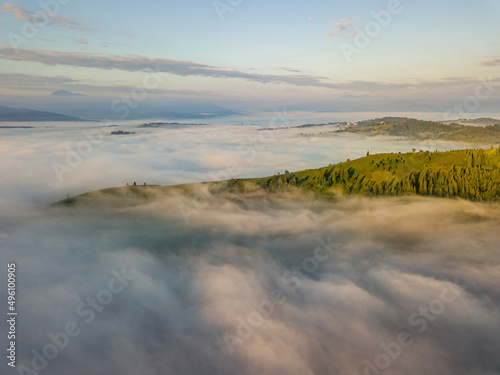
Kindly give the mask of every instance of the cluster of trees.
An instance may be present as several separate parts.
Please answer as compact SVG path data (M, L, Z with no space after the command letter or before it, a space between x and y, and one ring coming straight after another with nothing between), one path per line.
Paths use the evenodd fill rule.
M450 170L444 169L427 169L417 172L412 172L408 176L396 178L389 181L378 181L368 180L363 183L355 183L343 182L342 186L351 192L366 192L370 195L389 195L412 194L427 195L441 197L462 197L460 198L482 201L496 201L500 200L500 169L486 169L481 166L471 167L472 168L454 167Z
M380 123L386 124L403 121L409 119L406 117L383 117L385 118L380 118L372 119L361 121L358 122L358 127L367 127L374 126L382 124Z
M353 132L373 133L390 136L404 136L418 138L426 138L443 133L453 132L463 127L463 126L455 124L446 124L430 121L426 121L414 119L399 119L401 120L385 121L381 124L366 125L362 127L353 128L349 128L348 131Z
M119 130L117 131L113 131L112 130L111 135L124 135L135 134L135 132L131 132Z
M474 142L480 144L495 144L500 143L500 124L485 126L466 126L454 123L450 124L439 123L432 121L426 121L408 118L385 118L361 122L359 126L347 128L347 131L357 133L367 133L375 135L401 136L424 139L440 139L452 141Z
M482 127L480 126L461 126L456 130L450 133L441 134L436 138L447 140L469 142L492 143L496 143L500 142L500 125L491 125Z
M324 192L333 187L341 188L347 193L359 193L369 195L394 195L415 194L442 197L460 197L466 199L481 201L500 201L500 149L480 150L469 150L431 153L422 151L418 153L375 155L317 170L305 171L257 180L257 184L267 189L275 190L290 185Z

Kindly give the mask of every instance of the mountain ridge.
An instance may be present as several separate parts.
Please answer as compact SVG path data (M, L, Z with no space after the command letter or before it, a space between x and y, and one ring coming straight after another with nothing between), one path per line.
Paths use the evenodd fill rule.
M58 90L50 94L50 96L87 96L87 95L79 93L75 93L65 90Z
M85 122L90 120L83 119L71 116L51 112L39 111L26 108L15 108L3 106L0 106L0 122L26 122L49 121L72 121Z

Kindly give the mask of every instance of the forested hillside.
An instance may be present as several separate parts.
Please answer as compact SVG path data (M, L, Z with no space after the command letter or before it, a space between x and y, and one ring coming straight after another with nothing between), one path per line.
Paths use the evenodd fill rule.
M323 195L336 195L341 191L347 194L358 194L368 196L397 196L413 194L440 197L456 197L476 201L500 201L500 148L472 149L443 152L415 151L407 153L394 153L370 155L359 159L328 166L323 168L280 174L264 178L243 179L169 186L126 186L95 191L66 199L57 204L62 205L90 205L94 202L121 205L139 204L145 201L153 201L164 194L197 195L200 191L207 195L228 192L245 194L261 189L273 192L281 192L295 187L319 193Z
M466 126L454 123L448 124L437 122L403 118L383 118L381 119L369 120L361 122L356 126L349 127L342 131L354 133L365 133L371 135L401 136L419 139L438 139L450 141L468 142L485 145L495 145L500 143L500 124L485 126Z
M347 194L384 195L394 195L415 194L442 197L460 197L466 199L482 201L500 201L500 149L493 148L488 150L464 150L444 152L422 152L379 154L319 169L283 174L261 179L244 180L253 182L262 187L274 191L289 186L295 186L313 190L328 194L336 189L341 189ZM234 187L238 186L243 180L233 180L227 183Z

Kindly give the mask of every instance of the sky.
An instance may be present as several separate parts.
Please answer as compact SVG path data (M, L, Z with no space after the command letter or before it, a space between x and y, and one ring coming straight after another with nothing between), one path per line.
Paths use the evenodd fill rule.
M0 95L12 97L45 96L59 89L95 96L115 96L139 88L158 98L193 98L236 107L242 104L260 106L273 103L299 104L303 102L326 101L348 96L365 96L394 99L446 98L452 100L470 95L484 78L490 77L499 86L500 46L500 3L495 0L472 2L464 0L338 1L259 0L105 1L47 0L43 1L7 1L0 6ZM151 69L157 71L151 79Z

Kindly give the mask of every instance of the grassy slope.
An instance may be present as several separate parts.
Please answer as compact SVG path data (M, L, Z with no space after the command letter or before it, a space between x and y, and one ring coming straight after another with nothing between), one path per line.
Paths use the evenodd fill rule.
M99 205L105 202L106 206L111 207L117 207L132 206L154 201L159 198L169 195L183 195L183 196L199 194L202 186L208 186L211 192L216 192L227 189L227 184L225 180L220 182L202 183L196 183L170 186L162 185L151 185L145 186L141 185L135 186L125 186L109 188L94 191L71 197L55 203L55 205L66 206L86 206Z

